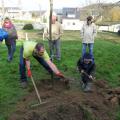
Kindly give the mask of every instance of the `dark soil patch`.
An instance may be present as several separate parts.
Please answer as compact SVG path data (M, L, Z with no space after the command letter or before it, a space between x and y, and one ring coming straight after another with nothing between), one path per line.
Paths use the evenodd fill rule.
M36 99L37 100L35 92L33 88L29 88L30 93L19 101L16 107L16 111L10 116L8 120L115 120L115 115L114 115L116 107L118 106L120 102L119 95L119 89L114 90L109 88L108 87L106 82L104 81L98 81L94 83L93 89L94 91L90 93L85 93L79 90L73 90L71 89L67 90L65 86L62 82L58 81L54 82L54 88L51 87L50 80L45 80L37 84L37 86L41 95L42 101L46 101L47 103L41 105L36 107L31 107L31 104L37 103Z

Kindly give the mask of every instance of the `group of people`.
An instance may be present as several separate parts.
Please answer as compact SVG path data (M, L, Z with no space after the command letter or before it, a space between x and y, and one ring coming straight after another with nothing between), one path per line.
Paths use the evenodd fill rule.
M86 21L83 26L81 31L82 43L82 55L80 59L79 59L77 63L78 69L80 72L81 73L82 87L85 92L92 91L92 82L94 78L95 70L95 62L93 52L94 43L94 39L96 35L97 31L96 26L93 22L93 20L92 16L88 16ZM89 52L85 52L87 51L87 47L89 48Z
M57 21L57 17L53 15L52 20L52 40L49 39L49 27L46 27L44 31L44 34L46 38L47 38L49 42L50 52L50 58L44 46L42 43L38 43L34 41L25 41L21 47L20 50L20 58L19 67L21 84L23 88L26 88L28 83L27 80L27 76L29 77L33 76L30 68L30 56L32 56L48 71L51 75L55 74L57 76L61 78L65 78L65 76L61 73L53 62L52 63L51 57L56 57L56 59L60 61L61 59L60 42L60 38L63 32L61 24ZM82 41L82 55L80 59L79 59L77 63L78 69L80 71L82 80L82 87L84 91L91 91L91 88L93 76L95 68L95 62L93 53L94 39L95 35L96 37L96 27L94 23L92 21L92 16L88 16L86 21L81 31ZM6 39L5 37L5 42L8 49L8 61L12 61L13 57L16 47L16 39L18 39L17 32L14 26L10 20L9 18L5 18L2 28L8 33L8 37ZM87 47L88 45L89 51L90 52L86 52ZM55 48L56 52L54 54L54 50ZM26 69L27 71L27 75L26 74Z

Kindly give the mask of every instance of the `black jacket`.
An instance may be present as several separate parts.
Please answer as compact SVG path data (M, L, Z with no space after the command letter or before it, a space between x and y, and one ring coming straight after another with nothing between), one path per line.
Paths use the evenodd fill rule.
M95 71L95 65L94 60L89 63L90 64L85 64L83 60L84 59L79 59L77 63L77 66L80 72L82 71L80 70L84 70L88 75L93 75Z

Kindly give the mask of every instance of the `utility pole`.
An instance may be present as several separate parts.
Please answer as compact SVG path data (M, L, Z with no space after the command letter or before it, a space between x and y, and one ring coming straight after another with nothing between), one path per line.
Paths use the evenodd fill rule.
M2 19L4 19L5 12L4 1L5 0L1 0L2 10Z
M49 0L50 5L50 9L49 20L49 37L50 43L49 48L50 46L49 50L50 48L50 53L51 61L53 61L53 57L55 57L53 55L52 42L51 43L52 39L52 19L53 5L53 0ZM53 87L54 85L54 76L52 72L51 77Z
M50 10L49 23L49 40L52 40L52 18L53 6L53 0L49 0L50 6ZM53 59L53 54L52 45L50 43L50 54L52 61Z

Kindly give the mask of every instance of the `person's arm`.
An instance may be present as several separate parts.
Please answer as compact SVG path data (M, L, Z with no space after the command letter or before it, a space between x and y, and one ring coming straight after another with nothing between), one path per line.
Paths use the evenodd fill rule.
M17 31L14 25L13 26L13 31L14 29L13 35L17 40L18 38L18 36Z
M95 74L95 68L96 68L95 64L93 64L90 69L90 71L89 78L92 79L94 78Z
M83 24L81 31L80 32L81 38L83 38L84 34L84 26Z
M27 71L28 78L29 77L33 76L32 75L32 73L30 67L30 60L29 59L25 59Z
M59 77L65 78L64 77L64 76L58 69L54 63L53 64L51 60L48 60L46 61L49 66L55 74L56 75Z
M97 28L95 24L93 26L93 37L95 37L97 33Z
M64 76L58 69L55 64L51 61L47 52L46 51L45 49L43 56L43 58L51 69L56 75L60 77L64 77Z
M49 37L48 28L46 26L44 29L44 37L48 38Z
M60 30L59 28L60 35L61 37L63 33L63 29L61 23L60 26Z
M80 73L83 73L84 72L83 68L83 64L82 59L79 59L77 63L77 67Z
M53 61L50 60L45 61L47 62L47 63L55 74L59 73L60 72L57 68L55 64L51 62Z

